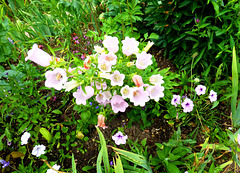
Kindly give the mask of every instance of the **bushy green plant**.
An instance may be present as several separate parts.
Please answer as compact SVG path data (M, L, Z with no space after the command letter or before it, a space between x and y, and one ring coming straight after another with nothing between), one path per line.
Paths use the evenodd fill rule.
M205 0L194 1L188 0L181 1L181 0L170 1L166 0L161 1L151 0L146 3L145 11L146 15L145 19L149 28L153 28L152 32L159 34L159 39L155 41L158 46L165 49L165 55L174 61L174 64L181 69L190 69L193 58L192 68L195 70L193 72L204 71L211 66L211 69L217 68L223 62L223 70L228 74L230 74L230 66L231 60L230 58L232 49L234 45L239 46L239 22L240 17L239 13L240 5L236 0L225 3L223 1Z

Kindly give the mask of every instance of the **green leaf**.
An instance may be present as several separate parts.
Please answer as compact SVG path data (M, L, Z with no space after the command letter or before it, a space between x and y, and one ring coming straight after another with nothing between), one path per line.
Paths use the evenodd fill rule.
M7 138L7 139L11 141L12 140L11 135L11 133L9 131L7 127L5 129L5 134Z
M45 128L40 128L40 132L43 136L48 142L48 144L51 140L52 136L50 132Z
M123 157L129 161L130 161L146 169L146 171L147 169L149 173L152 173L152 170L145 157L141 155L133 153L134 152L131 152L120 149L111 146L113 150L117 153L118 153L123 156Z
M27 127L30 123L30 121L27 122L23 124L21 124L23 125L19 128L18 133L22 133Z
M232 93L231 104L232 118L233 126L235 127L240 125L240 115L237 115L236 105L237 101L238 91L238 79L239 81L238 74L237 64L236 55L235 46L233 47L232 68Z
M219 101L215 101L213 104L211 109L214 109L217 105L218 107Z
M180 173L180 171L177 167L177 166L172 163L169 162L166 168L167 168L167 172L170 173Z
M72 171L73 173L77 173L75 159L74 158L74 154L72 152Z
M53 110L52 113L58 114L62 114L62 112L60 110L56 109L57 110Z
M110 166L109 162L107 149L106 142L102 133L99 129L97 126L96 130L97 129L99 135L101 147L101 149L99 153L98 159L97 159L99 163L96 165L99 167L96 168L101 169L101 165L101 163L100 159L103 160L104 166L104 170L105 168L106 172L110 172ZM101 151L101 155L100 153ZM97 165L99 164L100 164L100 165Z
M114 169L116 173L124 173L123 167L120 156L118 155L120 154L116 154L116 164L114 164Z
M156 41L159 37L159 35L155 33L151 33L149 37L149 39L156 39Z
M219 8L218 4L214 1L213 0L211 1L212 3L214 8L217 15L219 14Z

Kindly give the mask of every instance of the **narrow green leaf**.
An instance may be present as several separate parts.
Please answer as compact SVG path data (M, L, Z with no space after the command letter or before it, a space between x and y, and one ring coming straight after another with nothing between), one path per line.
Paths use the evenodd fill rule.
M240 125L240 116L237 116L237 112L236 107L238 92L238 73L237 64L236 55L235 46L233 47L232 68L232 91L231 104L232 118L233 126L235 127L239 125Z
M145 157L141 155L133 153L133 152L126 151L121 149L115 148L117 147L112 147L113 150L118 153L122 155L126 159L144 168L150 172L148 173L152 172L152 170Z
M96 130L97 129L99 135L101 147L102 157L104 165L104 167L106 171L106 172L110 172L110 166L109 162L107 149L106 142L102 133L97 126Z
M52 113L58 114L62 114L62 112L60 110L56 109L57 110L53 110Z
M73 173L77 173L75 159L74 158L74 154L72 152L72 171Z

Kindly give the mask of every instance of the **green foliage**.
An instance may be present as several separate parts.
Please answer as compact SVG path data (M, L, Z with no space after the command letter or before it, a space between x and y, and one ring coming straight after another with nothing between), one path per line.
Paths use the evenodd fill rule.
M136 26L137 21L142 21L142 19L141 15L144 15L141 11L141 6L138 4L141 3L137 0L111 0L106 2L106 7L108 10L107 12L103 13L100 17L102 24L101 29L104 35L114 35L124 39L126 36L133 37L137 39L140 37L139 33L137 32L138 30Z
M9 31L9 19L6 17L4 17L0 16L1 21L0 24L0 62L5 62L7 61L9 57L8 57L10 54L13 48L13 46L11 42L14 42L8 37L7 39L7 35Z
M154 171L156 171L160 169L163 166L167 172L171 173L172 172L178 172L180 173L181 171L178 167L178 166L183 165L185 165L184 161L187 155L188 154L192 153L192 148L184 145L196 143L195 142L197 141L189 140L181 140L181 132L179 127L178 130L173 134L172 139L170 139L168 143L162 143L164 144L156 143L157 147L157 156L153 158L151 156L150 159L150 164L154 166Z
M165 55L172 59L177 67L181 69L190 69L192 59L194 59L193 66L194 72L203 71L207 70L209 66L216 67L223 62L223 69L228 75L231 62L229 58L231 54L233 46L235 45L239 48L239 24L240 18L239 14L240 4L236 1L232 1L225 4L221 1L207 0L201 0L197 1L187 0L182 1L180 0L172 1L165 0L161 1L151 0L146 2L145 8L146 18L144 19L149 27L150 32L156 32L160 37L154 42L160 47L165 47Z

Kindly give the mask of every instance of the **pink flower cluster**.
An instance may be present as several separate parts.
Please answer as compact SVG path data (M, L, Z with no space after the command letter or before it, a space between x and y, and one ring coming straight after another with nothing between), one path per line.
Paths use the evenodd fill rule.
M102 43L104 47L94 46L96 53L92 55L86 56L82 66L76 65L68 64L63 60L59 63L52 64L51 61L53 61L52 57L48 54L34 45L32 50L29 51L26 60L30 59L39 64L46 67L48 66L52 68L45 73L46 80L44 85L49 88L53 88L57 90L65 89L66 92L70 91L77 88L73 93L73 96L76 100L76 104L85 106L90 98L96 102L100 106L104 106L109 105L114 113L125 112L130 103L128 103L129 101L135 106L144 106L151 98L157 102L160 98L164 97L163 77L159 74L152 74L150 77L149 74L143 74L146 68L153 63L152 59L152 55L144 51L140 51L138 47L139 43L136 39L127 37L120 43L117 37L106 36ZM105 127L105 124L103 124L104 116L99 118L99 127ZM74 35L73 40L77 41L78 37ZM123 67L130 69L129 71L123 70ZM138 74L133 72L137 71L142 71ZM118 51L121 46L122 52Z

